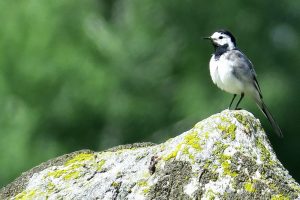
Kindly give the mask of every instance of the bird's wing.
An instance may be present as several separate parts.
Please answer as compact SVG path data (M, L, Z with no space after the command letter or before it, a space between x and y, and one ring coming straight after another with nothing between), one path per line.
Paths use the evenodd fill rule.
M257 80L257 76L254 68L252 63L251 62L247 57L247 56L243 54L240 50L236 49L237 50L232 50L230 54L228 55L228 59L232 62L234 66L233 69L234 70L233 72L236 77L245 81L248 81L253 83L255 88L256 88L261 98L262 98L262 95L260 87Z

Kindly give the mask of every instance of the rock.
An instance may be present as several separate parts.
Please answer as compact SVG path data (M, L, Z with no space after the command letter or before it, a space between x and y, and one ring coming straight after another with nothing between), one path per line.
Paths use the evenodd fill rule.
M233 111L225 110L198 123L190 130L161 144L145 143L119 146L102 152L94 152L85 150L62 156L42 164L23 174L12 183L1 189L0 194L0 199L121 199L155 199L159 200L180 199L293 199L300 198L300 186L290 175L277 158L259 121L246 111Z

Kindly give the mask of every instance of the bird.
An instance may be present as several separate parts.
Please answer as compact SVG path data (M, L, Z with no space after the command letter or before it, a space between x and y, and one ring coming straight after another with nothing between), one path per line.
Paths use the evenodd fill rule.
M255 71L252 63L242 51L237 47L236 40L232 33L230 31L223 29L215 31L211 36L202 38L210 40L214 48L214 52L212 55L209 63L210 75L214 84L218 86L220 89L234 95L229 105L229 109L231 109L232 104L237 95L241 95L235 107L235 111L241 109L238 107L245 95L246 96L251 97L255 102L259 108L267 118L274 130L279 137L283 137L282 131L267 107L263 100L262 92L257 79L257 75Z

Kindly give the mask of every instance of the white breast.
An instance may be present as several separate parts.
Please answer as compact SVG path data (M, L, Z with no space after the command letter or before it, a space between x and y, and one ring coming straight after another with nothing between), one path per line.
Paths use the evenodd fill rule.
M210 60L209 66L210 68L210 73L212 80L214 84L218 85L219 81L220 82L218 70L218 64L216 60L215 61L215 56L213 55Z
M226 59L225 58L225 54L224 54L217 60L215 60L214 54L212 57L210 61L210 74L213 81L219 88L227 92L234 94L241 94L244 90L244 84L238 79L234 76L233 71L234 63L231 62Z

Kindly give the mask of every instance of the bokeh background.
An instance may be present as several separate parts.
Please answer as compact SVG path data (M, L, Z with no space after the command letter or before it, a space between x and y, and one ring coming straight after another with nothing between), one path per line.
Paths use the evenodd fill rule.
M219 90L212 82L209 75L208 64L213 49L210 43L201 39L217 29L226 28L232 31L236 36L239 48L243 50L254 63L265 101L283 130L284 140L276 137L267 121L250 99L243 101L242 106L262 121L264 127L279 158L294 178L300 181L300 146L299 87L300 55L299 51L300 39L300 1L289 0L285 1L261 0L242 1L234 0L230 1L168 0L163 1L145 0L31 0L23 1L1 0L0 5L0 170L0 187L4 186L25 171L42 162L63 154L82 149L102 150L116 145L144 141L158 143L175 136L188 129L197 122L227 108L232 96Z

